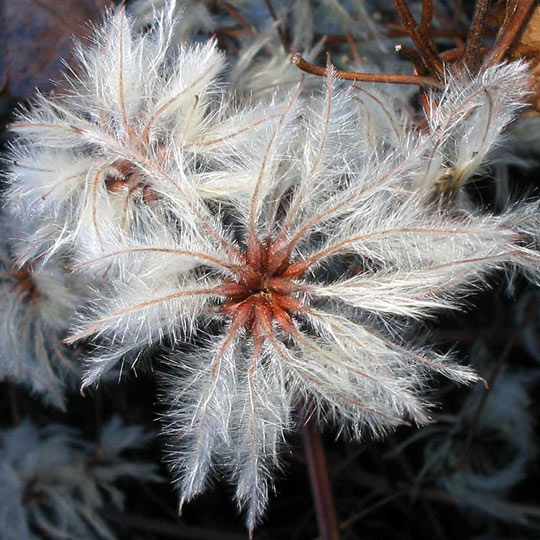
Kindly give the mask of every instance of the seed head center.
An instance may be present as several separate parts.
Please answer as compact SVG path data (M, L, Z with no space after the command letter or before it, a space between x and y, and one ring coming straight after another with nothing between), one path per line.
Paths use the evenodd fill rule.
M124 160L118 160L111 165L105 175L104 179L107 190L112 193L116 193L127 190L129 196L135 192L141 190L144 202L153 204L157 202L157 197L155 192L133 164Z
M244 261L240 266L235 280L225 281L220 289L228 299L219 307L222 313L230 315L236 326L240 326L260 337L263 331L273 327L275 322L288 333L292 333L294 326L292 319L293 314L304 309L302 302L296 297L301 286L294 280L300 277L302 273L291 271L294 266L288 249L277 245L269 239L262 241L252 238L244 254Z
M28 302L31 303L35 302L39 299L40 295L37 285L32 275L31 269L27 267L23 267L12 273L14 281L12 286L12 290L16 291L23 295Z

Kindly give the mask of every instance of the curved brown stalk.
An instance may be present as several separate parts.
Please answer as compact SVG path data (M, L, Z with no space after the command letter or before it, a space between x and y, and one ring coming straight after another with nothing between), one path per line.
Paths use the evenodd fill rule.
M304 413L307 418L303 423L302 430L305 454L308 466L311 488L315 504L316 515L321 540L339 540L340 536L331 487L323 445L317 428L314 416L309 414L306 407Z
M442 87L441 82L432 77L425 76L394 74L366 73L351 72L339 69L335 69L335 75L340 79L375 83L408 84L435 87ZM297 52L292 58L292 62L300 69L304 72L319 76L326 76L326 67L314 65L307 61Z
M393 0L394 5L405 28L409 36L412 40L426 65L429 67L431 72L441 79L444 77L444 65L430 41L431 38L426 37L423 32L414 19L408 6L405 0ZM426 19L422 22L426 25ZM429 12L427 14L430 20Z

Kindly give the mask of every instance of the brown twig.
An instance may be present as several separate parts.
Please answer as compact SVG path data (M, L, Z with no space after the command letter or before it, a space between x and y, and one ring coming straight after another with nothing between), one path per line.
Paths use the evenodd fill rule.
M281 25L281 22L276 12L271 0L264 0L268 10L272 18L277 24L277 29L279 37L285 52L290 53L290 46Z
M435 37L458 38L466 38L467 32L463 30L447 27L449 28L440 28L432 29L432 36ZM389 30L382 34L386 37L401 37L408 36L407 30L401 25L392 23L386 23L385 25ZM439 15L436 16L440 19Z
M362 59L359 53L353 38L352 35L347 33L345 35L347 43L348 44L355 62L360 63L362 62Z
M476 73L480 65L480 51L484 34L485 22L489 6L490 0L477 0L475 4L471 25L467 37L465 45L465 52L462 59L462 64L468 68L472 73Z
M505 57L517 36L523 28L527 19L531 12L532 8L535 4L535 0L518 0L515 4L514 10L512 14L507 16L508 23L489 53L485 58L483 64L484 68L500 63Z
M429 45L432 50L437 51L436 45L432 38L431 29L434 12L433 0L422 0L422 11L420 28L423 35L428 42Z
M399 44L395 48L396 52L407 57L413 62L414 68L414 76L424 76L428 74L429 70L424 61L416 49ZM428 90L424 87L419 88L419 100L426 117L428 117L431 104L428 95Z
M216 37L221 38L223 37L238 38L244 35L247 32L243 29L235 28L218 28L213 33Z
M432 87L442 87L441 82L432 77L412 75L391 74L369 73L363 73L351 72L338 69L335 69L336 76L344 80L348 80L377 83L404 84L409 84ZM292 56L292 62L301 70L307 73L319 76L326 76L328 68L312 64L303 59L299 52Z
M436 76L442 79L444 75L444 67L441 60L424 35L422 31L416 22L405 0L392 0L395 6L402 22L408 34L414 43L425 63Z
M253 34L253 29L246 19L242 16L238 10L227 2L224 2L223 5L224 10L231 15L234 20L249 34Z
M340 537L331 488L324 451L314 416L310 415L304 423L302 428L304 445L306 458L308 464L310 481L315 507L320 537L323 540L339 540Z
M445 51L441 55L441 57L445 63L452 63L463 58L464 52L465 52L463 48L456 48L454 49L449 49ZM482 54L486 54L489 49L482 47L480 50Z
M427 37L430 32L433 15L433 0L422 0L422 8L421 23L420 27L423 34Z
M412 61L415 66L422 66L427 67L424 63L422 58L416 49L402 44L395 45L395 52L401 55L411 61Z

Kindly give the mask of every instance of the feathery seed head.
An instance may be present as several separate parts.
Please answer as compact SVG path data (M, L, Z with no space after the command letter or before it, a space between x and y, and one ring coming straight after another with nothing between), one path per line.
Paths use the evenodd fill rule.
M71 89L59 97L39 97L32 112L22 114L15 128L20 137L13 147L8 200L34 215L51 257L66 242L76 252L73 267L113 275L92 305L81 312L67 343L90 337L97 344L94 354L86 360L85 387L119 363L137 359L158 344L167 346L167 430L175 442L171 456L182 504L203 491L217 464L236 485L236 498L251 530L262 516L285 435L294 427L295 409L309 402L317 419L361 439L366 432L379 436L406 422L427 423L429 406L420 395L429 379L437 373L464 384L478 380L476 373L410 338L412 324L442 309L459 308L463 294L484 286L488 271L517 266L538 280L539 203L521 204L497 216L464 206L458 211L429 203L441 184L445 193L459 175L458 188L473 175L519 106L519 92L506 92L510 85L523 89L525 74L521 63L494 67L464 84L450 73L447 91L432 112L427 133L419 133L393 105L388 106L377 92L355 85L339 85L329 65L324 89L303 97L301 83L286 98L241 109L215 81L224 61L214 42L170 51L173 5L149 34L137 34L121 9L97 31L94 48L80 50L80 71L70 79ZM33 291L23 273L17 290ZM186 354L187 340L195 350Z
M233 96L225 93L216 78L224 65L224 59L213 40L201 45L172 46L171 41L175 22L173 3L158 15L154 30L146 34L136 32L133 22L121 8L107 17L103 25L95 30L92 46L77 45L78 62L54 95L37 97L30 109L21 111L11 127L17 136L9 155L7 204L12 211L22 216L31 215L46 226L29 242L30 254L50 253L65 245L85 254L98 256L120 243L128 243L134 237L143 236L152 222L167 220L172 206L181 208L176 215L185 222L186 202L193 190L207 199L222 200L246 196L251 189L252 163L265 144L269 128L281 106L275 103L237 106ZM237 176L237 182L223 182L224 176Z
M64 258L50 259L46 262L34 260L19 266L16 258L18 238L11 238L16 232L18 237L26 227L16 220L8 224L5 220L1 223L4 239L0 245L0 378L28 386L48 402L60 408L64 407L63 392L67 382L74 384L80 374L72 352L59 342L65 335L77 308L84 304L86 293L85 282L67 274L63 267Z
M468 72L448 71L444 90L441 96L434 95L428 117L429 128L426 137L431 147L430 165L426 175L417 177L417 186L426 192L433 201L441 204L445 207L463 207L471 204L463 188L473 177L481 173L487 167L489 156L501 141L503 131L516 117L518 112L524 107L530 91L531 83L527 70L528 65L522 61L493 66L473 77Z
M107 540L115 538L113 532L103 517L104 509L113 507L122 510L124 506L124 495L117 486L118 480L132 477L138 480L160 481L153 464L129 459L123 452L142 446L152 435L140 426L127 426L117 417L113 417L103 426L99 442L90 442L80 433L64 425L54 424L39 427L26 420L16 427L2 430L0 434L0 498L3 510L0 517L0 527L5 540L34 539L44 535L48 538L69 537L93 538Z
M406 149L397 154L389 143L393 129L380 128L380 138L360 138L353 153L349 146L350 133L355 133L374 107L356 108L350 88L340 89L329 70L325 92L311 97L305 106L303 129L291 132L288 125L299 100L299 89L290 96L289 105L275 124L260 163L251 199L211 211L195 198L190 232L173 235L172 249L155 243L152 236L143 251L163 253L163 259L135 264L123 283L117 283L112 297L84 317L70 341L99 334L102 348L88 361L84 385L91 384L130 352L137 355L166 336L173 347L168 362L168 430L175 442L171 458L183 502L203 491L216 461L237 485L237 501L247 509L247 523L251 529L261 516L268 499L272 469L279 460L279 447L292 426L293 409L308 400L322 423L330 422L358 438L369 430L377 436L410 420L421 424L428 420L427 405L419 395L431 373L440 373L462 383L479 379L470 369L455 364L450 357L404 340L409 321L428 317L438 309L457 307L459 294L482 285L486 272L511 264L535 267L538 256L531 245L520 245L527 219L518 219L514 209L501 216L433 212L420 191L406 188L425 163L426 142L412 136ZM187 337L203 340L192 354L180 353L175 345ZM197 331L208 316L217 323L217 330L204 338ZM198 266L175 272L175 266L185 260L199 261ZM114 258L134 256L132 249L114 254Z
M399 118L373 94L359 92L368 106L358 108L353 87L340 88L329 67L325 91L299 103L300 87L289 96L289 103L275 123L260 157L251 198L233 200L229 206L210 207L193 192L190 228L173 234L167 247L151 236L136 252L160 253L160 260L140 259L115 287L110 298L85 315L70 341L99 335L100 347L87 364L84 385L91 384L130 352L137 356L166 337L172 348L167 362L167 430L175 442L170 459L184 503L203 491L216 464L235 482L238 504L246 508L248 525L251 530L263 514L272 482L271 470L279 463L279 448L293 425L294 409L309 401L320 423L330 422L358 439L368 431L378 436L406 422L426 423L429 407L419 394L432 374L437 373L463 383L479 380L471 369L455 364L449 355L437 353L406 338L411 321L429 318L436 310L460 307L459 298L469 291L484 286L487 272L515 265L538 277L538 203L523 204L497 216L486 213L433 211L422 191L413 187L416 177L430 173L437 140L416 136L399 136ZM370 131L360 129L374 113L386 120ZM188 337L198 345L192 353L180 352L176 346ZM111 253L111 258L134 257L135 248ZM199 331L209 316L215 323L215 331ZM300 129L290 129L291 122L302 116ZM395 152L392 140L407 142ZM185 261L197 262L190 268L180 268Z

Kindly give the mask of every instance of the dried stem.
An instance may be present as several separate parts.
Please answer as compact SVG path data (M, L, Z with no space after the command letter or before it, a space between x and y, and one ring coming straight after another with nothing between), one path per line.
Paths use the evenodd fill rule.
M431 49L435 51L437 50L435 42L433 40L431 32L431 27L434 11L433 0L422 0L422 7L421 24L420 26L421 32L427 41Z
M535 0L518 0L514 5L514 9L512 14L507 14L506 20L508 23L502 33L498 38L495 44L489 53L485 58L483 63L483 67L488 67L500 63L504 58L517 36L523 28L526 21L532 9L535 4Z
M454 10L453 21L453 26L456 27L458 26L461 18L463 6L463 0L456 0Z
M401 55L411 61L412 61L415 66L425 66L423 60L417 50L411 47L401 44L395 45L395 52Z
M338 525L324 451L314 416L312 414L305 422L303 426L303 437L306 457L308 464L311 487L315 505L318 526L321 540L339 540L340 537Z
M347 42L351 51L353 58L355 62L360 63L362 62L362 59L359 53L353 38L352 35L347 33L345 36Z
M474 10L471 26L468 33L465 46L465 52L461 63L468 68L473 73L477 72L480 65L481 51L480 52L484 32L485 22L489 6L490 0L477 0Z
M240 13L235 7L231 5L227 2L224 2L223 5L224 10L231 15L236 22L249 34L251 35L253 34L253 30L251 26L248 22Z
M404 0L392 0L399 14L401 20L408 34L414 43L424 61L429 67L432 72L442 79L444 75L444 69L443 62L432 48L412 15L408 6Z
M423 0L422 5L421 28L422 33L426 36L428 36L430 32L431 27L431 23L433 15L433 0Z
M439 28L437 29L432 29L432 36L435 37L460 38L466 38L467 32L463 30L451 28ZM403 37L409 35L407 31L403 26L396 24L388 23L385 25L389 30L383 34L386 37Z
M264 0L268 10L272 18L277 24L277 29L279 37L285 52L290 53L290 48L289 44L282 27L281 24L271 0Z
M342 79L376 83L405 84L409 84L434 87L442 87L441 83L436 78L425 76L393 74L367 73L350 72L338 69L335 69L336 76ZM300 69L304 72L319 76L326 76L327 72L327 68L309 63L297 52L292 58L292 62Z

